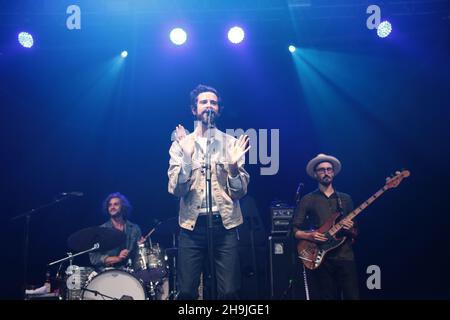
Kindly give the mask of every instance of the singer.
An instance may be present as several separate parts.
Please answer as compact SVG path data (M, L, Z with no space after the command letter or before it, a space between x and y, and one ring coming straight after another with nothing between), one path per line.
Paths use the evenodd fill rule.
M177 299L184 300L197 299L201 273L208 258L207 217L207 201L205 183L205 159L210 159L211 177L213 225L212 231L215 274L217 289L217 299L237 299L240 286L240 272L237 227L244 222L238 200L246 194L250 176L244 168L245 153L249 150L248 144L249 140L248 136L241 136L237 139L217 129L216 122L224 109L216 89L203 85L198 85L190 94L191 110L196 120L194 132L188 135L181 124L176 127L175 141L171 144L168 174L168 192L180 198L179 219L180 229L177 273L179 294Z
M107 267L123 268L127 266L131 266L136 260L137 250L137 245L138 241L142 241L140 226L129 221L128 218L131 213L132 207L127 199L123 194L117 192L108 195L103 204L104 211L108 214L110 219L100 226L107 228L113 228L126 234L126 242L121 246L105 252L96 252L90 253L90 260L93 266L98 268L100 271Z

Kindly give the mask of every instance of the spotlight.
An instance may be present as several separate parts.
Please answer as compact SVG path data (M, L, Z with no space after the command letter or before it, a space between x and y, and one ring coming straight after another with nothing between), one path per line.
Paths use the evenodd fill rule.
M128 56L128 52L125 50L121 52L121 56L122 58L126 58Z
M234 44L238 44L242 42L245 36L243 29L237 26L230 28L228 32L228 38L230 42Z
M187 35L185 31L181 28L174 28L170 33L170 39L173 43L177 45L181 45L185 43L187 39Z
M382 21L378 26L377 30L377 34L380 38L384 38L388 36L391 32L392 30L392 26L390 22L388 21Z
M296 51L296 47L292 45L289 45L288 50L292 53L294 53Z
M32 35L26 32L20 32L18 35L18 40L21 45L26 48L30 48L33 46L34 42Z

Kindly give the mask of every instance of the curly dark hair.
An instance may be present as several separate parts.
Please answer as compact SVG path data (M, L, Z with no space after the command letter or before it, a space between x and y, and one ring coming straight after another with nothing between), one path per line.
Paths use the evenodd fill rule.
M190 106L191 110L196 110L197 106L197 99L200 94L206 92L210 92L214 93L217 97L218 99L219 113L221 113L223 109L222 101L218 92L215 88L206 85L200 84L190 92Z
M108 208L109 203L111 199L116 198L120 199L121 205L121 213L124 219L126 220L130 216L132 211L132 207L129 201L128 200L124 195L119 192L115 192L108 195L106 199L104 200L103 205L103 211L108 215L109 215Z

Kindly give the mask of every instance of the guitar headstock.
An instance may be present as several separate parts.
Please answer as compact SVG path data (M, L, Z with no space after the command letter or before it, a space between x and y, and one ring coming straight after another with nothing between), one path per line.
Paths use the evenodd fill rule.
M400 184L403 179L409 177L410 175L410 171L406 170L401 170L403 171L396 171L395 175L394 175L391 177L386 178L386 182L385 187L390 188L395 188Z

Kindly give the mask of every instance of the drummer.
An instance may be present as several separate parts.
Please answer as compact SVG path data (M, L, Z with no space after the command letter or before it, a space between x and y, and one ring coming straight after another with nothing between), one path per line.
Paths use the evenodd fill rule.
M107 251L101 251L90 253L90 260L93 266L101 270L109 267L118 268L132 268L132 264L136 259L138 244L144 241L142 237L141 229L138 225L133 223L128 220L132 207L127 199L123 194L118 192L108 195L103 204L104 211L108 214L110 219L99 227L112 228L125 233L126 237L126 242L115 248Z

